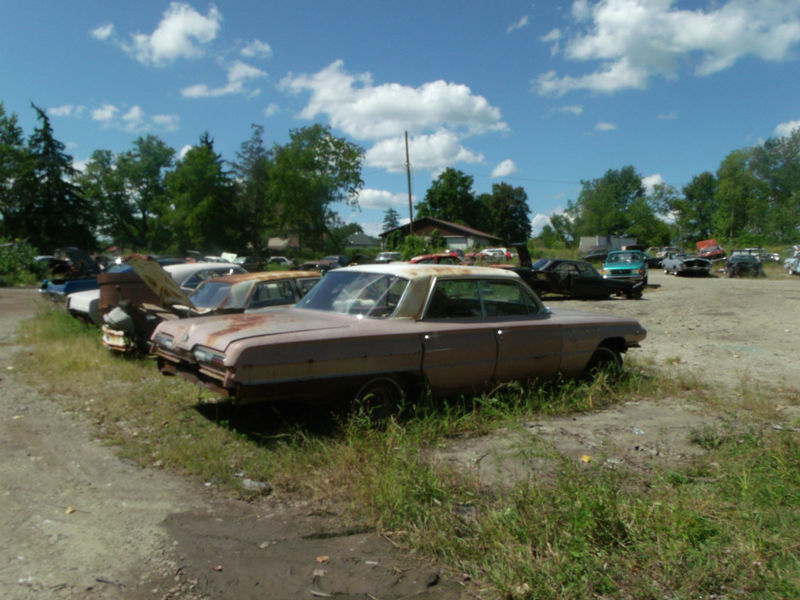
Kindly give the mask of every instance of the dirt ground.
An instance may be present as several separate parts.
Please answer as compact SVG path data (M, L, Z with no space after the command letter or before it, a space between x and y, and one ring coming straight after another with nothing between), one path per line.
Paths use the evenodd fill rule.
M88 422L67 413L14 374L14 356L23 350L14 338L15 325L35 312L38 301L36 290L0 289L0 452L5 460L0 461L0 597L11 599L126 599L209 598L220 599L325 597L350 598L471 598L480 596L468 581L402 555L389 540L373 532L350 529L332 508L268 498L252 503L231 501L214 490L163 471L140 468L117 457L113 449L97 441ZM796 351L800 322L800 278L780 276L770 280L684 279L651 272L651 287L642 299L590 302L547 300L553 309L567 308L636 316L648 330L648 338L632 354L649 368L731 390L753 385L791 399L800 389L800 360ZM431 458L468 468L487 484L527 477L546 464L546 453L556 451L566 456L647 469L661 461L680 461L702 450L688 441L691 432L720 418L704 405L671 399L649 400L631 398L627 403L593 414L531 422L515 434L456 440ZM798 416L795 405L782 410L783 424L793 427Z

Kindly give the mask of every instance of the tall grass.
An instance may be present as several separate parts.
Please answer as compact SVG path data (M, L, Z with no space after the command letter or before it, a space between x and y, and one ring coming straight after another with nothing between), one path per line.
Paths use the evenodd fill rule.
M266 406L236 409L228 405L207 405L208 395L182 380L159 376L150 360L113 358L101 347L97 331L51 309L25 325L23 332L30 351L18 358L18 368L66 406L93 419L104 438L141 464L175 470L245 497L256 494L241 487L244 477L269 483L275 493L341 505L353 523L381 530L400 545L470 576L497 596L512 598L729 598L740 597L783 598L800 596L800 442L793 431L777 431L758 421L727 420L695 431L692 438L707 454L676 468L643 472L609 468L598 462L583 463L562 456L525 431L521 424L544 416L588 412L634 398L678 397L686 392L684 382L656 375L654 365L634 366L618 381L602 377L592 383L564 381L529 388L509 384L479 397L442 402L427 398L405 408L400 417L377 424L365 414ZM509 484L487 485L472 473L433 459L437 448L460 437L488 435L519 438L518 451L547 458L547 470L533 470ZM725 399L710 393L716 406ZM760 404L749 395L746 405Z

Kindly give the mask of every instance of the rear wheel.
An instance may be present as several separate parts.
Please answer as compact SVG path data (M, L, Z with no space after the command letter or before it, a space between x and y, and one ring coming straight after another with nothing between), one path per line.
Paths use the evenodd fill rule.
M619 375L622 369L622 357L620 352L614 348L604 345L600 345L595 351L589 361L584 372L587 377L591 379L595 378L601 373L606 373L608 376L615 377Z
M359 389L354 398L354 405L357 410L362 411L374 420L383 420L398 412L408 396L408 391L406 385L399 377L390 375L380 375L367 380Z

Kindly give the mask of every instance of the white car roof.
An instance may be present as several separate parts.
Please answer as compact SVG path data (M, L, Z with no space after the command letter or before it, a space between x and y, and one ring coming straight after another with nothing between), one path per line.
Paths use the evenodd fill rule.
M387 274L393 274L411 280L424 279L434 277L459 276L489 277L511 279L519 279L518 275L512 271L500 268L460 265L395 263L374 264L358 265L339 269L335 271L354 271Z

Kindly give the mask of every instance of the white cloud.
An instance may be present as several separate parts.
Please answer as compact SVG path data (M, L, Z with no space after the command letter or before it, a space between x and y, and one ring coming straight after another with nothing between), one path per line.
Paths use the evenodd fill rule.
M116 116L119 111L118 107L108 104L107 104L91 111L91 118L96 121L107 123L111 122Z
M393 207L398 213L408 212L408 197L407 193L394 193L384 190L380 190L369 188L361 190L358 197L359 205L362 209L371 209L386 210ZM412 194L412 204L416 202Z
M193 147L192 145L188 144L186 145L185 145L179 150L178 155L179 160L183 160L187 154Z
M550 215L539 213L534 216L530 221L531 227L531 233L532 237L538 236L546 225L550 225Z
M50 117L71 117L80 118L86 107L82 105L74 105L68 104L60 106L48 108L46 112Z
M247 90L246 83L250 80L264 78L268 74L262 70L247 64L241 61L236 61L228 67L227 80L227 84L221 87L215 88L210 88L205 84L199 84L185 88L180 93L185 97L191 98L210 97L217 97L226 95L246 93L251 97L260 93L260 90Z
M369 74L351 75L344 70L342 61L338 60L313 75L289 75L281 81L281 88L292 93L310 92L311 96L300 116L306 119L314 119L323 114L328 116L332 125L357 140L377 140L399 135L406 131L413 133L436 131L445 127L471 134L508 130L499 109L490 105L484 97L473 94L469 87L440 80L426 83L416 88L395 83L374 85Z
M659 174L655 174L641 178L642 184L645 188L646 194L648 196L652 194L656 186L665 184L663 177Z
M658 114L658 119L663 120L675 120L679 117L677 111L672 111L668 113Z
M176 115L155 115L149 118L143 109L137 105L132 106L120 115L122 109L110 104L106 104L90 111L91 118L101 123L103 127L116 129L136 133L154 130L161 131L172 131L177 130L180 118Z
M180 119L178 115L170 115L160 114L158 115L153 115L151 119L152 122L156 128L165 131L176 131L179 126Z
M780 137L788 137L792 132L800 127L800 120L795 121L790 121L779 124L775 129L774 133Z
M507 28L507 32L509 33L516 30L521 29L525 27L529 24L529 18L526 14L525 16L521 17L518 21L511 25Z
M161 66L181 58L196 58L203 55L202 46L214 40L221 26L222 16L216 7L212 5L206 17L199 13L186 3L172 2L167 9L156 29L150 34L137 33L131 35L131 44L121 44L124 50L135 57L140 63Z
M616 124L607 122L599 122L594 126L595 131L612 131L617 129Z
M98 40L105 40L111 37L113 33L114 29L114 24L106 24L97 27L90 32L90 35L94 38Z
M480 163L483 159L483 155L475 153L461 145L459 136L452 132L444 129L429 135L415 136L409 139L409 151L412 170L425 170L436 171L459 162L474 163ZM386 139L377 143L365 153L365 165L372 167L383 168L391 172L405 172L405 146L404 137Z
M270 58L272 55L272 49L268 43L256 39L247 44L241 51L242 56L249 58Z
M559 96L580 89L609 94L624 89L645 89L653 77L676 77L683 64L692 65L697 76L704 76L729 68L742 58L752 55L767 61L781 61L792 57L792 50L800 41L800 3L796 1L766 0L729 0L712 3L711 8L694 10L674 8L675 0L602 0L591 4L585 0L573 2L572 14L577 32L564 43L563 55L566 60L580 62L600 62L593 72L579 76L559 75L554 70L542 74L534 82L534 88L539 94ZM559 40L552 32L542 40L551 43Z
M491 174L491 178L499 178L508 176L513 174L517 172L517 168L513 160L507 159L498 164L494 169Z
M576 115L581 115L583 112L583 107L579 105L567 105L554 109L558 112L561 112Z
M274 103L270 103L263 111L264 116L268 118L273 116L278 113L280 109L278 105Z

